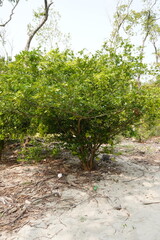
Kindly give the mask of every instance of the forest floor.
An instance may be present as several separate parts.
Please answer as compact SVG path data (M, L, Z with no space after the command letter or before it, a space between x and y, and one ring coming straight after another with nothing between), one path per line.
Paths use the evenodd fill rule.
M152 240L160 240L160 138L154 138L143 143L139 143L135 141L125 140L118 144L115 150L118 154L114 156L114 160L110 160L99 161L97 170L90 172L85 172L81 170L79 162L73 158L66 152L62 158L56 159L45 159L40 163L35 164L17 163L15 156L15 145L11 144L2 158L0 166L0 240L43 240L47 239L64 240Z

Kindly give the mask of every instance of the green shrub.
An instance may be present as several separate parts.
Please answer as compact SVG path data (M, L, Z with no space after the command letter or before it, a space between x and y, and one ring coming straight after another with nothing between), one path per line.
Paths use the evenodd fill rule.
M102 144L107 144L114 140L117 135L121 134L132 127L140 119L144 112L145 92L137 85L137 75L143 72L144 68L139 57L132 56L132 47L128 44L121 45L121 53L116 53L114 49L110 49L105 46L102 51L96 53L95 55L89 56L82 53L78 56L75 56L70 52L59 53L58 51L52 51L46 55L41 63L42 75L39 85L40 85L38 94L36 94L37 108L36 114L40 120L39 126L45 129L46 133L52 134L69 149L80 158L84 169L91 170L94 166L94 160L98 154L98 150Z
M71 51L60 52L59 50L54 50L44 55L37 51L23 52L16 57L15 61L7 64L0 76L1 107L0 114L0 126L2 138L11 137L14 135L24 135L40 133L42 135L49 134L53 134L55 139L63 144L80 158L83 168L89 170L94 169L94 161L101 145L108 144L114 140L117 135L122 135L127 131L131 131L148 110L149 115L154 104L151 94L144 88L140 87L137 81L138 75L146 73L146 66L143 65L140 57L133 52L133 46L127 43L122 43L117 50L110 48L105 44L101 51L97 51L94 55L87 55L82 52L76 55ZM35 145L34 147L23 149L22 152L26 157L27 160L36 159L41 159L42 156L41 147ZM58 154L57 149L53 149L53 155Z

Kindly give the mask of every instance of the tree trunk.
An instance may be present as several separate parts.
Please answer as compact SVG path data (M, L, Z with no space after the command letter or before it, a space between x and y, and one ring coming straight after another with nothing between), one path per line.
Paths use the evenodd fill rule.
M44 0L44 17L41 22L33 31L29 37L27 42L25 48L26 51L30 51L29 50L31 43L32 40L36 34L42 27L48 19L49 11L50 6L54 3L52 1L49 5L47 1L48 0Z
M90 148L90 150L86 149L88 150L88 154L81 159L82 163L82 166L85 171L91 171L95 169L96 169L96 165L95 158L97 149L98 151L99 146L97 147L93 146L95 147ZM81 151L81 157L82 155L83 151L82 153Z
M1 162L3 147L4 149L4 140L0 140L0 160Z

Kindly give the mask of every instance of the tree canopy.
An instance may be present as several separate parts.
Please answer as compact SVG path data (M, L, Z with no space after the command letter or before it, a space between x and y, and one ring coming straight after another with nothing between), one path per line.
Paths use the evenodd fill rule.
M68 148L78 155L82 161L84 168L88 169L92 169L95 157L100 146L104 143L111 143L117 134L122 134L127 130L131 129L149 109L149 105L146 104L146 94L143 88L139 88L137 81L138 74L146 72L146 66L142 64L139 56L134 56L132 46L128 43L121 43L119 54L113 48L109 48L106 43L101 51L97 51L94 55L87 55L82 52L76 56L72 51L68 50L61 52L57 49L50 52L44 55L38 51L24 52L16 56L16 60L8 63L1 61L2 68L1 69L0 87L1 95L1 108L0 117L1 138L9 137L10 138L18 136L20 134L35 134L38 132L42 134L52 134ZM153 106L153 100L150 106Z
M133 133L139 124L147 123L147 127L157 123L159 118L160 97L159 88L159 57L157 49L156 55L157 59L156 63L149 67L143 62L145 39L148 35L155 44L156 37L153 38L153 26L157 27L153 12L149 18L146 12L129 12L130 5L120 5L117 10L117 14L115 17L115 28L112 33L111 39L103 44L103 47L92 54L86 54L84 50L76 53L69 49L61 51L57 48L52 50L47 53L36 50L29 51L29 44L26 49L28 51L23 51L15 56L15 59L10 59L0 58L0 140L10 139L28 135L34 135L38 133L42 135L51 134L60 142L80 158L83 168L89 170L94 168L95 159L102 144L112 144L117 135L122 134ZM131 44L130 36L134 33L133 27L134 19L136 24L140 21L143 27L142 30L145 34L140 49ZM120 33L121 26L123 26L128 35L127 40L124 40ZM31 32L31 40L37 32L39 27ZM44 18L40 24L49 16L45 13ZM141 80L141 75L146 80L143 84ZM48 11L50 6L47 3L46 10ZM150 83L147 78L155 80ZM156 34L159 34L159 28L156 29ZM123 13L127 10L127 14Z

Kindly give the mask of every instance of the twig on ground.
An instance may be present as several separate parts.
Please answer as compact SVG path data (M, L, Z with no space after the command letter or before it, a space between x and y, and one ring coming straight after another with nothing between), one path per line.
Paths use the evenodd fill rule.
M61 197L61 196L58 192L54 192L54 193L48 195L42 196L44 197L37 198L32 201L30 205L33 204L37 204L35 202L48 198L53 197Z
M160 204L160 202L145 202L147 203L143 203L143 205L147 205L156 204Z
M123 182L126 183L124 182L129 182L142 178L144 176L144 172L145 171L141 170L143 173L142 175L132 179L128 180L121 181Z
M31 207L31 205L37 204L36 202L47 198L55 196L53 197L61 197L59 193L57 192L47 195L44 196L33 200L34 201L30 202L31 203L25 206L24 204L23 209L19 215L13 220L7 223L1 224L0 225L2 227L8 225L14 224L17 220L21 218L24 213L26 212L29 207Z
M59 222L67 228L67 225L62 222L60 218L59 217Z
M53 240L53 237L57 236L63 229L61 229L53 235L52 238Z
M55 178L55 176L51 176L51 177L46 178L35 183L35 186L37 186L37 185L49 180L53 178ZM56 179L55 182L58 182L58 179Z

